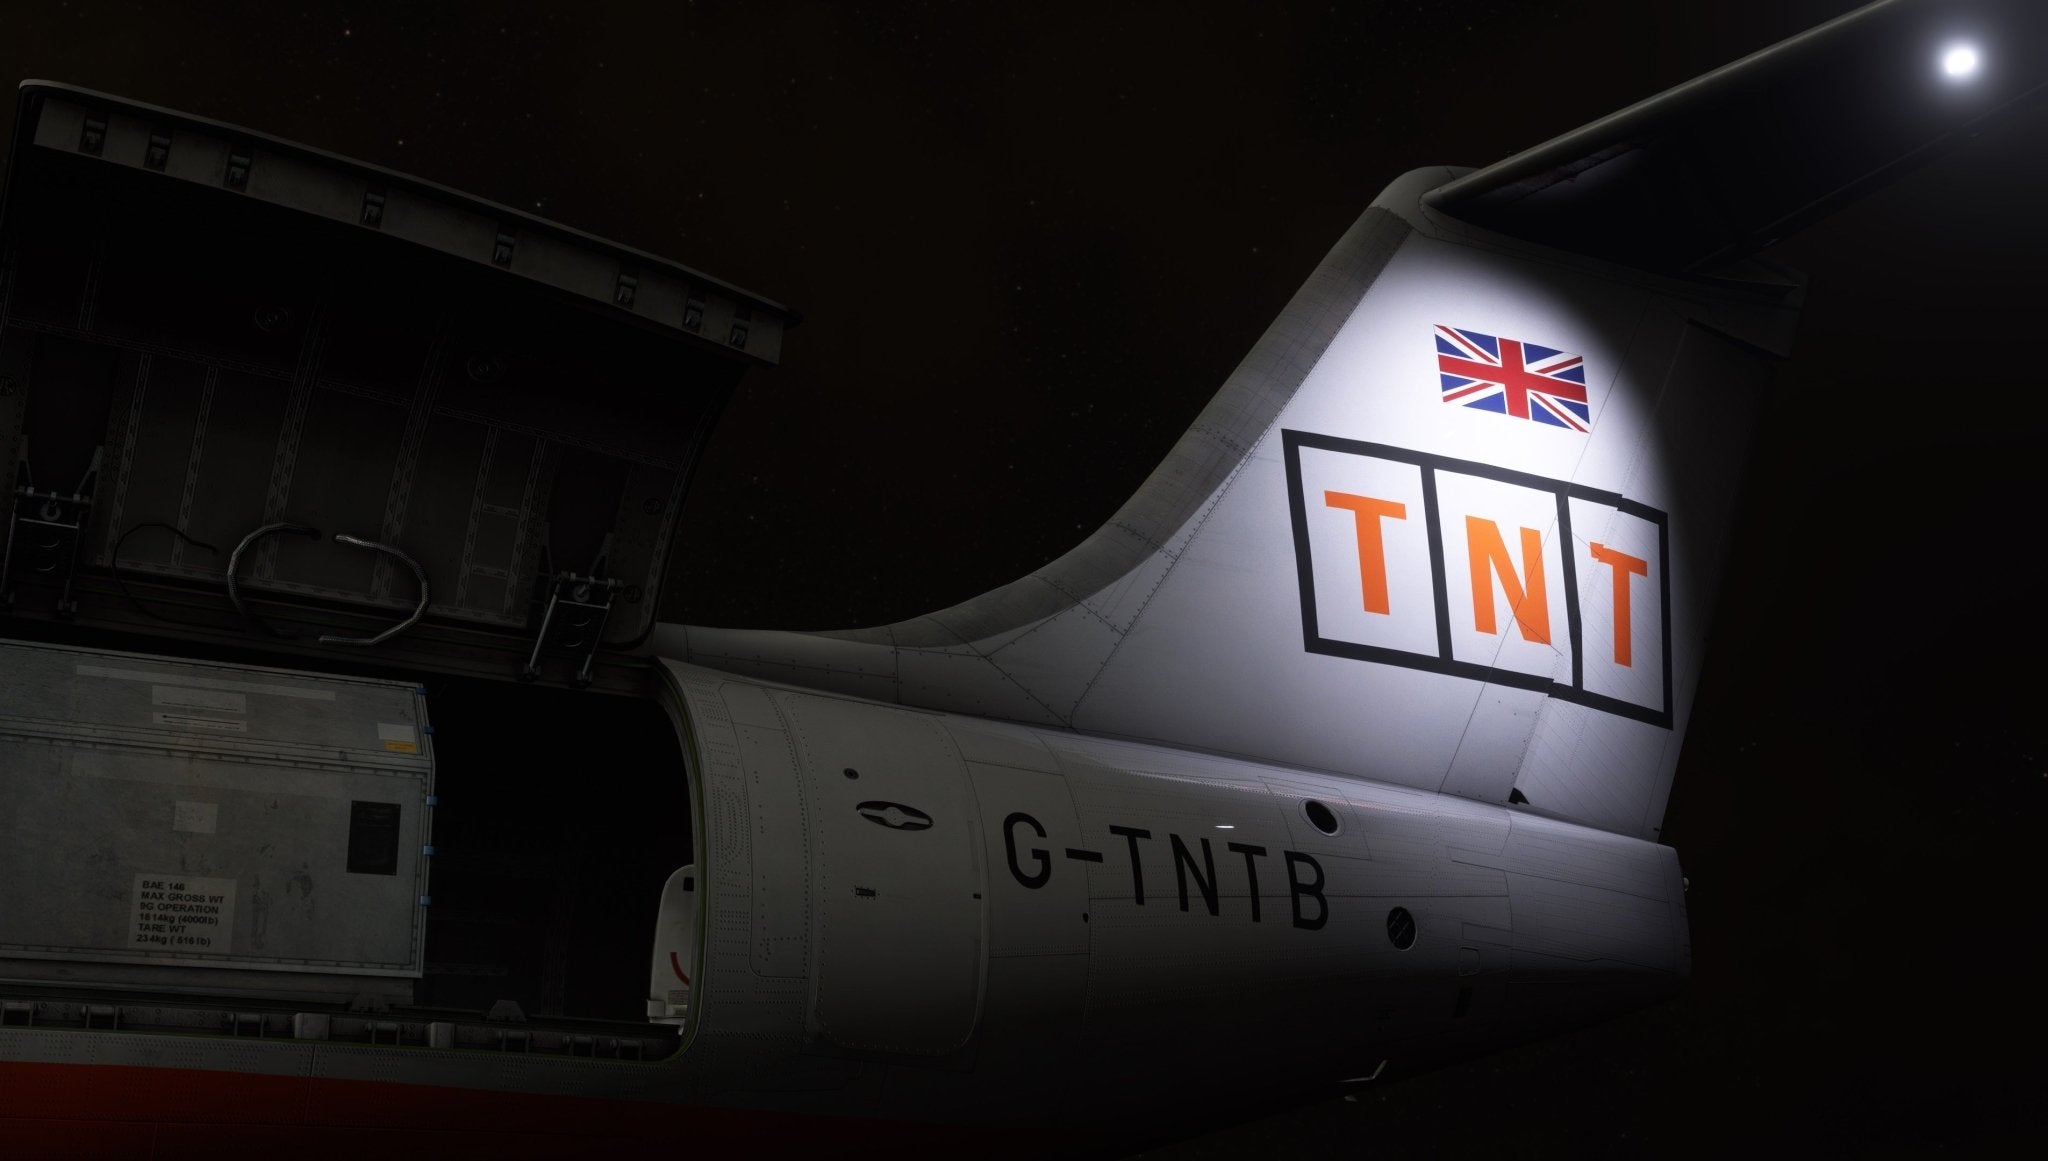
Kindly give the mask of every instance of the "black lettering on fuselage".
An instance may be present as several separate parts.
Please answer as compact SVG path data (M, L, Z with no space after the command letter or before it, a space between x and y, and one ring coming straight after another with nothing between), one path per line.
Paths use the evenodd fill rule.
M1231 851L1244 854L1249 888L1248 895L1250 902L1252 922L1261 922L1260 900L1255 859L1267 855L1267 850L1262 846L1228 841L1227 848Z
M1273 851L1264 845L1227 841L1226 850L1243 856L1251 922L1263 922L1257 861L1275 853L1282 855L1288 881L1292 925L1305 930L1322 930L1331 918L1324 869L1312 855L1285 849ZM1107 861L1103 851L1079 847L1046 848L1033 845L1020 850L1018 836L1021 827L1042 841L1049 833L1036 817L1018 810L1007 815L1003 822L1006 861L1013 876L1021 886L1036 891L1050 882L1055 849L1070 861L1101 864ZM1198 836L1201 858L1195 859L1195 845L1177 834L1167 831L1180 911L1190 911L1190 879L1210 915L1221 916L1221 892L1210 839ZM1110 824L1108 832L1124 838L1130 860L1134 904L1144 906L1146 901L1140 841L1155 837L1150 829Z
M1196 870L1190 851L1179 835L1170 833L1169 838L1175 865L1180 911L1189 911L1188 878L1192 875L1210 914L1214 916L1220 914L1213 855L1209 841L1206 837L1199 839L1206 873Z
M1027 824L1040 839L1046 838L1046 832L1036 819L1026 813L1020 811L1009 814L1004 821L1004 835L1008 864L1014 876L1021 885L1029 889L1036 889L1044 887L1051 874L1049 852L1041 848L1031 848L1029 852L1039 863L1035 872L1027 874L1019 863L1015 829L1019 823Z
M1325 881L1322 869L1315 859L1309 855L1293 851L1283 851L1290 886L1293 923L1296 927L1313 930L1323 928L1328 918L1328 906L1322 890ZM1304 896L1312 898L1316 901L1316 914L1311 918L1304 918L1302 903ZM1314 873L1313 882L1302 882L1297 873L1298 864L1306 864Z
M1134 903L1141 906L1145 903L1141 861L1138 844L1139 840L1151 838L1151 831L1144 829L1123 827L1113 825L1108 828L1110 833L1126 837L1128 845L1134 884Z

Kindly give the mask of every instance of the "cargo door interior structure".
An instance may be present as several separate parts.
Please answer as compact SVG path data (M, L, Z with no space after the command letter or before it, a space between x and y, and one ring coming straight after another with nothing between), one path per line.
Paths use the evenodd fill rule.
M665 889L685 908L694 823L677 720L653 671L631 654L657 623L689 477L721 408L748 369L774 364L793 316L777 304L675 263L416 179L233 127L62 85L23 86L0 221L0 805L7 841L0 849L0 997L6 1022L497 1046L650 1059L675 1051L687 997L665 994L649 963Z

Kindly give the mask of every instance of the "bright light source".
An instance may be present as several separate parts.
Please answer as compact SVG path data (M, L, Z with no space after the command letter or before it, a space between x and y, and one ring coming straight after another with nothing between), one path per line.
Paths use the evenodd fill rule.
M1966 44L1955 44L1946 49L1941 58L1941 68L1949 78L1959 80L1968 78L1976 74L1980 65L1980 57L1976 47Z
M1234 824L1215 824L1215 829L1234 829Z

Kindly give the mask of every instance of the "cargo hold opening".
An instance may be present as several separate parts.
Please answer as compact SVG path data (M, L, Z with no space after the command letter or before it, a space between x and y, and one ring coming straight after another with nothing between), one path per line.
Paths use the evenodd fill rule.
M423 1007L487 1011L499 1000L513 1000L530 1016L636 1021L647 1020L648 963L664 884L692 858L692 819L683 756L671 722L655 700L468 679L429 681L438 765L431 906L427 910L426 961L416 1000Z

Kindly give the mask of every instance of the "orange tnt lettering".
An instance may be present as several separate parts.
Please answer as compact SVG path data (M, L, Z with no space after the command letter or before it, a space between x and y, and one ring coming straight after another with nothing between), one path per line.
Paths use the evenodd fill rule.
M1325 491L1326 506L1354 511L1363 603L1365 611L1385 615L1391 612L1380 518L1405 519L1404 503L1332 491Z
M1475 627L1480 633L1498 633L1493 600L1492 576L1497 575L1525 641L1547 645L1550 641L1547 595L1539 532L1525 527L1520 532L1526 588L1521 576L1516 573L1497 525L1492 521L1467 515L1466 524Z
M1612 567L1614 619L1614 660L1621 666L1632 667L1631 611L1629 575L1647 576L1647 561L1597 543L1590 542L1590 551L1594 560Z

